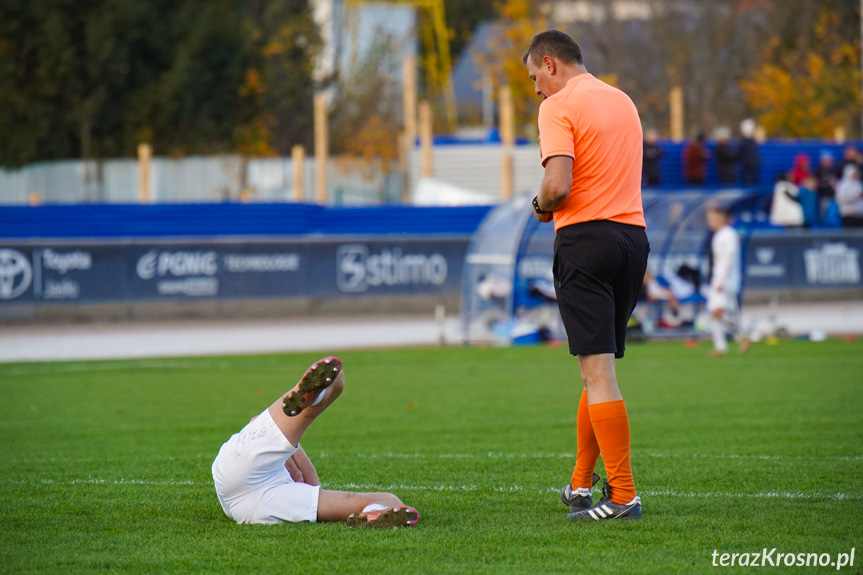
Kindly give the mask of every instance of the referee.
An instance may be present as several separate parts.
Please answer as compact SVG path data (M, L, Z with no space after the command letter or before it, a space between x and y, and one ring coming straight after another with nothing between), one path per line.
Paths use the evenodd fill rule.
M642 129L636 107L626 94L591 75L584 66L580 46L566 33L553 30L536 35L522 58L537 94L544 98L538 113L541 158L545 171L540 190L532 205L539 222L554 222L555 233L553 274L560 312L568 337L571 354L577 356L584 388L578 409L576 463L570 484L563 489L562 499L570 508L570 519L636 519L642 516L640 499L636 494L630 459L630 433L628 415L615 376L615 358L623 358L626 326L635 305L645 273L649 250L641 197L642 157ZM593 473L601 453L608 476L601 500L594 505L590 489L600 478Z

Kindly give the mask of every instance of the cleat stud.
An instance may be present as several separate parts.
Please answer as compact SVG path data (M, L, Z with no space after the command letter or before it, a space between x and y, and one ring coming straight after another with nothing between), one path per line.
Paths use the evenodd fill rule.
M311 370L316 370L317 368L317 364L315 364L311 366Z
M332 378L328 377L326 379L327 384L328 383L332 382Z
M329 364L332 362L330 361L332 360L328 359L324 361L325 364Z
M339 368L338 367L334 367L333 371L336 372L340 371L339 370Z

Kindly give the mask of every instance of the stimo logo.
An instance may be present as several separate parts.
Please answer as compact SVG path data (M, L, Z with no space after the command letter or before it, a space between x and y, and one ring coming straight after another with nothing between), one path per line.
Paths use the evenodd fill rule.
M33 275L31 264L25 256L16 250L8 249L0 249L0 299L7 300L16 298L25 292L29 287L31 283Z
M439 286L444 284L447 278L447 263L445 257L439 253L427 254L403 254L400 248L384 249L379 253L370 253L368 246L361 244L346 244L339 247L336 252L337 284L339 290L346 293L358 293L368 291L369 288L381 286L409 286L430 285Z
M137 276L146 281L157 276L162 277L169 275L177 277L194 276L215 276L218 271L218 260L216 251L202 252L183 251L171 252L154 250L148 252L138 260L136 267Z

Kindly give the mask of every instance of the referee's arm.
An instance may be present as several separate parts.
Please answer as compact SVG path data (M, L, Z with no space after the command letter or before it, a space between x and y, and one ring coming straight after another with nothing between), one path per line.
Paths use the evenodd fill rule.
M548 158L545 164L545 172L537 199L537 203L542 211L550 213L562 206L569 196L572 184L572 172L573 158L561 155ZM550 217L543 221L551 221Z

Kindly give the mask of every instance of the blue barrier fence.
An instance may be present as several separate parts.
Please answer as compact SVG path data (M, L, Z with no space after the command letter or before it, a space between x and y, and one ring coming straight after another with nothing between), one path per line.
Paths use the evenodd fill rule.
M452 207L424 207L396 206L343 208L301 204L251 204L221 203L217 204L173 204L139 205L95 204L27 206L0 206L0 238L20 239L31 238L92 238L293 236L322 235L471 235L489 210L490 206Z

